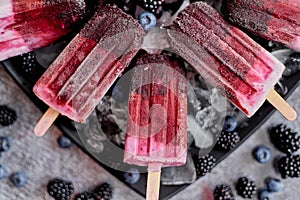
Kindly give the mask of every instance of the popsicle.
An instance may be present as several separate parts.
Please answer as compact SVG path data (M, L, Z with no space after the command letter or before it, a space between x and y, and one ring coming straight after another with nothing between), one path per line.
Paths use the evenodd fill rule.
M92 8L87 0L57 0L53 1L45 0L0 0L0 7L0 61L8 58L14 56L34 50L41 47L47 46L54 42L61 37L71 31L78 22L86 17L88 10Z
M143 42L145 32L135 19L125 13L120 9L113 5L107 5L99 9L84 27L68 45L58 57L50 66L34 86L33 91L43 101L51 107L38 123L35 128L36 135L42 135L54 121L58 113L64 115L77 122L84 122L116 79L120 76L122 72L139 50Z
M249 117L250 117L257 111L267 98L269 102L279 110L287 119L292 120L296 119L296 113L275 91L273 87L281 77L284 67L279 61L240 30L227 23L217 11L205 3L201 2L195 2L187 7L182 11L168 28L167 32L169 37L170 48L177 53L193 66L196 70L208 83L217 88L223 94L237 107Z
M260 36L266 39L275 41L295 50L300 52L300 1L298 0L229 0L223 0L222 11L227 19L235 25L243 28L252 33Z
M124 152L124 162L142 166L148 166L147 192L146 197L147 200L158 199L160 176L160 168L166 166L177 166L185 164L187 151L186 132L187 125L186 122L187 111L186 84L184 76L181 74L179 66L177 62L171 60L168 56L158 55L149 55L140 56L133 70L128 107L128 115L126 136Z

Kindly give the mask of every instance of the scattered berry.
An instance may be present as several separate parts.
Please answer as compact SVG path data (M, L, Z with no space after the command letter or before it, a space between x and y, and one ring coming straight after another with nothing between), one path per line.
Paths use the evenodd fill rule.
M202 176L206 175L207 173L211 172L211 171L216 164L216 159L213 155L209 154L203 157L197 158L199 159L195 161L195 166L197 175L201 177Z
M5 105L1 105L0 108L0 124L3 126L7 126L13 124L14 122L17 118L16 112L14 110L10 108Z
M237 193L244 198L252 198L256 193L257 189L255 184L254 181L253 181L246 177L242 177L238 179L236 186Z
M162 6L165 0L139 0L138 3L146 10L155 14L159 14L161 12L162 8Z
M290 155L300 149L300 137L297 132L293 131L285 125L281 124L278 125L270 129L270 138L275 147L282 152L288 154L286 155Z
M145 13L140 14L138 18L138 20L141 25L145 31L149 31L150 30L156 26L156 18L152 13L148 12L143 12Z
M34 74L36 68L37 60L36 62L35 52L28 52L30 53L23 54L21 55L22 61L22 65L21 67L26 74L30 75Z
M261 200L273 200L273 197L272 192L271 194L268 190L264 189L265 190L261 190L258 195L258 199Z
M50 180L47 186L47 190L49 194L57 200L68 200L70 199L72 194L74 191L74 187L72 182L64 180L59 178L55 178L55 179Z
M0 152L5 152L9 150L10 146L10 142L8 137L0 137Z
M94 192L98 199L103 200L111 200L113 195L113 188L110 184L106 183L104 183L102 184L95 189L95 192Z
M97 197L93 194L89 192L88 192L84 191L86 192L81 193L77 195L76 194L75 200L97 200Z
M240 138L238 133L236 132L230 132L222 131L219 137L218 138L216 145L216 148L223 151L228 151L235 147L240 141Z
M272 192L280 192L278 191L282 190L283 186L282 182L278 179L272 178L270 178L266 180L266 184L269 191Z
M7 177L7 172L3 166L1 164L0 167L0 180L6 177Z
M130 168L127 173L126 171L124 174L125 183L126 182L130 184L134 184L138 182L140 178L140 174L138 170L139 169L134 168Z
M277 166L282 178L286 178L290 177L292 178L296 178L300 176L300 155L296 155L292 156L284 156L279 159L278 162Z
M72 145L72 143L70 139L62 135L57 139L57 141L58 143L61 148L70 148Z
M231 132L235 130L237 126L237 121L235 117L233 116L229 116L229 115L225 117L225 120L223 128L224 131Z
M13 174L12 173L11 180L14 186L19 187L24 187L27 183L27 175L23 172L17 172Z
M261 145L263 146L259 146L254 149L253 154L254 158L260 163L266 163L270 160L271 156L271 152L269 148L265 146Z
M234 197L231 189L230 186L223 184L219 185L217 185L214 191L214 194L215 200L234 200Z

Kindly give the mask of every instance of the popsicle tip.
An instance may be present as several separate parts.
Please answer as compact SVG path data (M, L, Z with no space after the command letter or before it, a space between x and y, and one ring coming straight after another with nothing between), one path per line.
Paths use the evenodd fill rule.
M281 96L273 89L272 89L268 92L267 96L267 100L283 115L287 120L292 121L296 120L297 118L297 113Z
M34 133L35 135L40 137L43 136L50 127L54 122L57 117L58 117L59 113L51 108L48 108L48 109L37 123L35 127L34 128Z

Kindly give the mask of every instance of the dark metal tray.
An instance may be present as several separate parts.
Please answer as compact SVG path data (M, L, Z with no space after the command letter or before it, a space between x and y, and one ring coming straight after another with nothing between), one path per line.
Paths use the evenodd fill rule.
M46 68L40 67L34 72L34 76L25 76L21 68L20 57L15 57L2 62L5 68L19 86L30 98L38 107L41 111L45 112L48 107L40 100L36 97L32 91L32 87L37 80L42 74L45 69ZM77 132L73 122L67 118L60 115L56 121L55 120L55 125L59 128L75 143L86 153L113 175L126 184L124 180L123 176L123 172L116 170L105 165L99 160L88 150L85 147ZM239 126L236 131L240 133L241 142L237 145L241 145L257 128L261 126L274 111L273 107L268 103L266 102L256 114L251 118L247 119L248 126L243 127ZM284 98L288 97L298 85L300 81L300 72L298 72L282 80L281 83L288 88L288 92L284 96ZM175 194L185 188L189 184L183 184L185 185L169 186L162 185L160 191L160 199L168 199ZM134 185L127 185L140 194L145 196L146 188L146 173L143 173L138 183ZM217 158L217 163L221 162L225 158L234 150L237 146L229 152L225 153L214 149L210 153Z

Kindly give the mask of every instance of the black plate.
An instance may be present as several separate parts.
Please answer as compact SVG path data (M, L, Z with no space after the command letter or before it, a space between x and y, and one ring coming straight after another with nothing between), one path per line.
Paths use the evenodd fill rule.
M24 71L21 66L22 66L22 61L20 56L18 56L7 60L3 62L4 67L9 73L15 81L30 98L38 107L41 111L45 112L48 106L46 105L36 97L32 91L32 87L37 80L42 74L46 68L39 66L34 73L34 75L24 75ZM80 148L97 162L108 171L120 180L126 184L123 177L123 172L113 169L105 165L99 160L90 152L86 149L81 140L76 130L72 121L65 117L60 116L55 122L56 126L59 128L77 144ZM239 126L236 131L240 134L241 142L237 145L241 145L257 128L261 126L274 111L273 107L268 103L266 102L261 108L253 117L248 119L247 122L248 126L241 127ZM292 92L296 88L300 81L300 72L298 72L293 75L288 77L281 81L282 84L288 88L288 93L284 95L284 98L288 97ZM162 185L160 192L160 199L168 199L172 196L180 191L189 185L187 184L183 185L173 186L168 186ZM127 185L137 192L143 196L145 196L146 188L146 175L147 174L143 173L138 183L134 185ZM217 158L217 163L221 162L225 158L234 150L237 146L229 152L225 153L214 149L210 153ZM191 151L196 150L197 152L197 148L190 148Z

